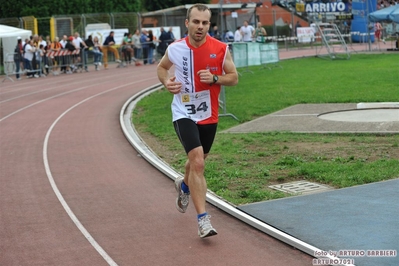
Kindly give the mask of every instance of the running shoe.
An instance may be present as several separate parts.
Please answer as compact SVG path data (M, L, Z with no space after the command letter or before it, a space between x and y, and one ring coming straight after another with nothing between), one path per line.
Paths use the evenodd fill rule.
M189 199L190 193L184 193L184 192L181 187L182 184L184 180L184 178L176 178L175 183L175 188L178 193L178 195L176 201L176 207L179 212L184 213L186 212L189 202Z
M217 231L213 228L210 222L210 215L205 215L198 220L198 235L202 238L211 237L209 236L217 235Z

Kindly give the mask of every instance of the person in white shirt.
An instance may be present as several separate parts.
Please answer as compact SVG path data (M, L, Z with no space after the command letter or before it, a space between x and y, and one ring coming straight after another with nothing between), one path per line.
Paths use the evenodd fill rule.
M42 46L45 47L47 46L47 42L44 40L42 35L39 36L38 47L40 47L40 45L44 45Z
M61 45L63 50L64 48L65 50L65 46L67 42L67 37L68 39L67 35L63 35L63 39L59 42Z
M244 24L240 29L240 31L242 35L242 40L245 42L250 42L252 41L252 37L254 32L254 28L250 25L248 23L245 19Z
M234 42L241 42L242 40L242 36L240 30L241 27L237 27L237 28L234 35Z
M36 78L40 77L36 74L35 75L35 71L31 71L33 70L32 61L34 57L34 53L36 52L36 47L34 46L34 42L35 41L31 40L25 45L24 50L24 56L25 68L28 72L27 73L27 77L30 78L34 77Z
M61 66L61 72L66 73L67 70L66 65L66 60L64 56L59 56L58 59L60 61L59 63ZM59 42L61 45L62 49L65 49L67 42L68 37L67 35L63 35L63 37L61 41Z
M80 58L81 55L83 58L83 63L85 71L88 72L87 63L86 65L87 59L87 48L88 48L86 44L80 37L78 32L75 32L73 41L72 42L72 43L75 47L78 50L84 48L84 51L83 49L81 53L80 51L80 56L77 56L76 59L75 64L79 64L81 59ZM83 66L78 66L81 67Z

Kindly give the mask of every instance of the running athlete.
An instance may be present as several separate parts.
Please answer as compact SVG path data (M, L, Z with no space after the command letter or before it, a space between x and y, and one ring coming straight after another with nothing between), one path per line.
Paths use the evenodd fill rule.
M207 187L204 175L205 160L211 148L216 133L218 120L218 101L221 85L230 86L236 85L238 81L238 75L227 45L208 35L210 25L211 11L205 4L195 4L187 12L185 23L188 30L188 36L169 45L165 54L158 65L157 72L159 80L174 96L171 107L175 131L187 154L188 159L185 166L185 173L184 178L176 178L175 187L178 193L176 204L178 211L185 213L188 206L190 194L197 214L198 224L198 234L202 238L218 234L212 226L205 206ZM175 76L169 76L169 69L175 65Z

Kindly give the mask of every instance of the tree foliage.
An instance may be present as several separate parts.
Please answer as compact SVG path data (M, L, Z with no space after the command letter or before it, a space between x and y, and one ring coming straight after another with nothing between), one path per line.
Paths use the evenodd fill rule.
M38 18L49 17L56 15L65 15L99 13L128 12L133 12L154 11L186 4L205 3L210 3L210 0L130 0L59 0L42 0L38 2L29 0L20 0L16 1L4 0L0 0L0 18L5 18L29 16L34 16Z
M5 18L29 16L34 16L38 18L49 17L56 15L65 15L97 13L128 12L140 12L143 8L141 0L109 0L105 1L101 0L59 0L55 1L51 0L43 0L38 2L29 0L20 0L16 1L0 0L0 18Z

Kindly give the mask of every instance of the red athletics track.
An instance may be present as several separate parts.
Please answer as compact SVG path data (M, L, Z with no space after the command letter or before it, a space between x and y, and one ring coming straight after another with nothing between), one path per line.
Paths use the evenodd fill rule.
M311 265L311 257L276 240L209 205L208 209L219 235L208 239L200 239L197 235L194 208L190 207L187 214L180 214L175 208L175 192L173 182L137 155L122 133L119 122L119 112L126 100L138 92L158 82L155 65L118 69L111 66L110 70L94 71L69 75L51 76L14 82L7 80L0 85L0 265L157 265L296 265ZM57 197L54 189L58 189L59 195L65 206L70 208L69 215Z

